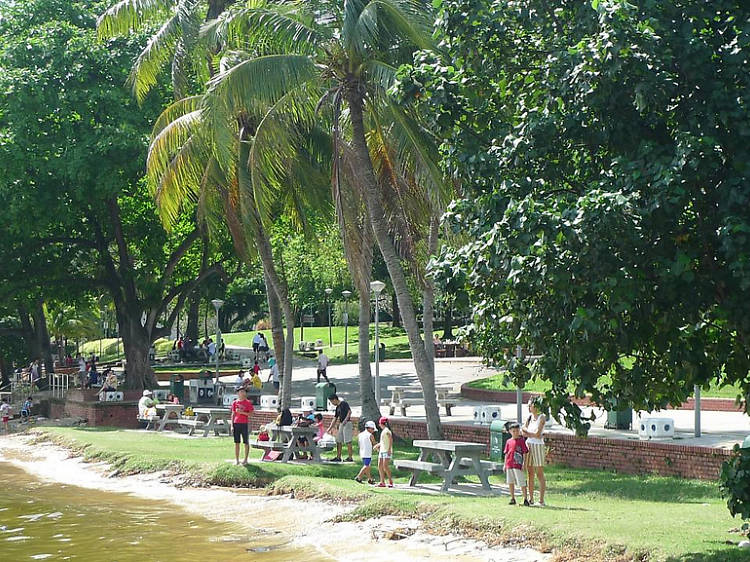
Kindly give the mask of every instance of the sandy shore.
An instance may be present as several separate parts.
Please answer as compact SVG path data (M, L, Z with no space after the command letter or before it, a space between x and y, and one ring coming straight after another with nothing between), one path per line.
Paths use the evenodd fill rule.
M451 535L438 537L419 531L419 520L385 517L359 522L330 522L336 517L350 510L351 506L308 500L302 501L283 496L270 497L253 490L178 487L173 479L159 473L121 477L109 477L112 471L106 463L86 463L79 457L71 457L69 451L55 445L31 446L27 436L0 437L0 462L8 462L43 480L98 490L131 494L138 497L169 502L187 511L210 519L239 525L251 535L268 537L263 541L269 547L280 544L308 548L325 558L355 562L375 559L386 560L401 560L529 562L548 561L552 556L529 549L490 547L483 543ZM381 539L382 530L413 529L413 534L400 540Z

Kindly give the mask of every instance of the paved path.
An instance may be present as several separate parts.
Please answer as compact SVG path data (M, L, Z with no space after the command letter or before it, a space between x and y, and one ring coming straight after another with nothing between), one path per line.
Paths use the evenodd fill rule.
M676 439L669 442L682 445L694 445L731 448L735 443L740 443L750 432L750 416L739 412L720 412L702 411L702 423L703 437L694 438L694 412L690 410L669 410L654 413L640 412L634 413L634 428L640 416L670 417L675 420ZM436 385L453 385L457 393L461 385L472 380L493 375L497 371L487 368L474 358L436 359ZM336 384L338 393L348 400L357 416L361 411L359 396L358 366L354 364L328 366L328 377ZM410 360L388 360L380 363L380 378L383 397L389 397L391 393L385 389L391 385L419 384L413 364ZM315 395L316 373L316 361L301 359L296 361L293 376L294 397ZM603 427L607 417L603 410L594 408L596 419L589 435L622 439L638 439L637 431L608 430ZM442 418L444 423L473 423L473 407L485 403L461 399L453 410L453 416ZM507 420L516 418L516 404L501 404L502 418ZM424 407L414 406L407 409L408 419L424 420ZM552 423L550 430L562 433L573 433L560 425ZM382 413L388 415L388 407L381 407ZM528 416L528 410L524 404L523 417ZM263 381L268 376L265 370L262 374ZM374 377L374 363L370 367ZM584 412L590 412L592 408L584 408Z

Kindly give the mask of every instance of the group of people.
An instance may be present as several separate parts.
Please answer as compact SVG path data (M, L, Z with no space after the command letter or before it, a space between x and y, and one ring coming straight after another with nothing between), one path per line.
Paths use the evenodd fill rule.
M270 348L265 336L262 332L258 332L253 338L252 343L252 347L254 354L256 360L260 359L264 361L268 359L269 352Z
M9 424L12 413L11 406L6 398L2 398L0 402L0 419L2 420L3 430L5 434L9 433ZM33 397L29 395L22 405L20 412L21 423L27 423L31 418L33 403Z
M226 345L223 337L218 345L212 338L207 336L196 346L189 336L180 335L175 341L173 345L173 350L177 350L181 361L189 360L195 358L201 358L207 362L214 361L217 354L221 360L225 354Z
M529 408L530 414L522 426L517 422L506 422L506 430L512 435L506 442L504 450L506 479L511 496L510 505L516 505L515 493L516 487L520 487L523 495L523 506L534 505L534 498L535 478L539 483L539 498L538 505L545 506L546 479L544 474L545 454L546 450L543 435L546 418L541 411L541 404L538 398L529 400Z

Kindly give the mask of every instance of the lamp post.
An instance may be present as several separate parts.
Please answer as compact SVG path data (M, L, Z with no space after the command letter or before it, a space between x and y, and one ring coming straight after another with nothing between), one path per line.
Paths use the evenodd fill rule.
M385 287L385 283L381 281L376 280L371 282L370 286L371 290L375 295L375 350L374 354L375 360L375 393L376 403L379 410L381 402L380 393L379 368L379 353L380 349L379 334L379 298L381 293Z
M216 371L215 378L217 384L219 381L219 355L218 351L220 344L221 336L221 332L219 322L219 310L224 303L224 301L220 299L213 299L211 302L214 307L216 311L216 319L217 323L216 332L215 357L216 363Z
M345 329L345 361L348 361L348 300L352 294L351 291L346 290L341 293L345 300L345 309L343 315L343 321Z
M334 289L328 288L324 290L326 297L328 308L328 317L329 339L329 348L333 347L332 346L332 335L331 312L331 295Z

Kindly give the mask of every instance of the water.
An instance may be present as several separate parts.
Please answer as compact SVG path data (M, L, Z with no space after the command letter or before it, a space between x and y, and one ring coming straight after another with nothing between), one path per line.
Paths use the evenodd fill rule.
M0 462L0 560L10 562L26 560L72 560L125 562L196 560L222 561L227 560L284 561L294 559L317 560L316 554L287 546L288 538L280 534L249 531L241 526L217 522L188 513L168 502L144 500L125 494L43 482L9 463Z

